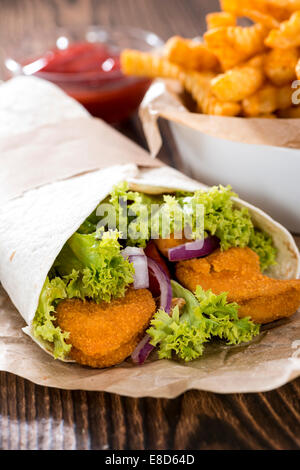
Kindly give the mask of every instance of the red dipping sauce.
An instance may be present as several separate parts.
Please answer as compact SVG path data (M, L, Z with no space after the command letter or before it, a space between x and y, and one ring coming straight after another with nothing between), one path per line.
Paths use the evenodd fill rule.
M27 75L34 75L52 82L59 86L68 94L78 101L93 115L101 118L110 123L118 123L131 115L139 105L151 82L151 80L124 76L121 70L119 52L117 48L97 42L76 42L70 44L64 49L54 49L49 51L42 56L30 61L22 61L23 73Z

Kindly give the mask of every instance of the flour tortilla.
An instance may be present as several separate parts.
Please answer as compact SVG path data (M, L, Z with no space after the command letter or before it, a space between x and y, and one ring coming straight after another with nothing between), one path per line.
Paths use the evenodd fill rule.
M83 106L65 94L60 88L49 82L33 77L18 76L0 85L0 140L6 138L26 133L32 131L38 131L42 126L58 124L65 121L79 118L84 119L92 119L90 115Z
M64 244L102 200L110 193L114 185L121 181L128 181L132 189L154 194L179 190L194 191L205 186L166 166L160 168L140 169L136 164L130 163L132 143L125 149L124 137L120 138L124 158L129 163L112 166L80 175L78 171L67 179L37 186L4 202L0 208L0 281L18 310L28 325L26 332L32 334L31 326L37 307L40 293L49 270ZM14 101L14 113L8 110L10 116L20 131L20 137L35 128L38 133L42 123L47 126L47 118L53 127L57 123L57 133L60 128L60 123L66 120L85 116L90 119L83 108L55 87L38 79L20 78L9 84L5 84L0 87L0 99L4 88L12 95L16 92L21 96L24 89L31 93L31 100L28 100L28 106L20 110L17 105L18 100ZM270 269L269 275L283 279L295 278L299 275L300 265L299 252L292 237L288 231L260 210L240 200L236 200L236 205L248 207L255 224L271 235L278 250L278 264ZM43 105L42 109L35 93L43 95ZM16 129L5 130L7 134L16 135ZM5 120L0 109L0 128ZM109 161L109 155L105 154L98 157ZM41 346L49 351L49 346L40 342ZM145 159L145 151L140 149L141 154ZM118 134L114 143L118 147ZM11 101L6 97L6 106ZM24 118L17 117L20 112ZM29 178L31 170L29 166L28 171ZM31 118L35 116L36 122Z
M31 326L37 307L40 293L49 270L64 244L102 200L110 193L116 183L127 180L132 189L157 194L167 191L184 190L192 191L205 187L199 183L189 179L178 172L168 167L140 171L136 165L129 164L116 166L40 187L27 192L21 197L13 199L0 209L0 279L14 304L30 327L25 331L32 335ZM260 210L237 199L237 205L248 207L255 224L271 235L278 250L278 264L270 269L269 274L273 277L284 279L295 278L299 273L299 252L290 233ZM42 347L49 349L45 344L41 343Z

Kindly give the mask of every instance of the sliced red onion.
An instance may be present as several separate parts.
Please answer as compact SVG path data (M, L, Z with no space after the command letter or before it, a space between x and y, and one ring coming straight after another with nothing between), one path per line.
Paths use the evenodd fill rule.
M126 259L133 264L135 272L134 277L133 288L136 289L149 288L149 278L147 258L142 248L132 247L127 247L120 252L124 259Z
M170 280L164 269L156 262L151 258L148 257L148 267L152 272L152 273L156 278L159 284L160 290L160 308L164 309L168 313L170 313L172 298L172 289Z
M155 347L150 344L150 337L147 333L136 347L131 356L133 362L137 364L143 364L151 352L154 348Z
M170 314L171 309L172 295L172 289L169 277L167 275L161 266L152 259L148 257L148 267L156 278L159 284L161 294L160 297L160 307ZM133 352L131 357L133 361L138 364L143 364L151 352L155 348L150 343L151 338L147 333L137 346Z
M215 250L219 245L219 239L214 236L209 236L203 239L192 241L175 247L168 250L168 257L169 261L179 261L186 260L194 258L206 256Z

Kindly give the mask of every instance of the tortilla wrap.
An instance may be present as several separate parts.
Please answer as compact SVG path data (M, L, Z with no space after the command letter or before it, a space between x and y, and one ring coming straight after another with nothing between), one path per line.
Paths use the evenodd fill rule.
M101 152L102 139L98 143L100 171L93 167L86 169L84 162L86 156L82 154L82 171L77 164L69 170L68 177L59 181L54 180L41 185L35 180L30 190L19 191L11 180L13 189L9 200L3 200L0 209L0 281L29 327L24 330L31 335L31 326L37 307L40 293L49 270L64 244L102 200L110 193L114 185L122 181L128 181L132 189L148 193L156 194L178 190L191 191L207 187L188 178L177 171L166 166L155 168L157 164L150 157L146 160L144 151L140 149L142 166L147 166L151 168L139 168L135 157L134 163L129 163L128 150L133 146L125 138L112 130L106 132L114 132L114 142L116 147L121 146L120 156L113 161L120 160L120 165L109 166L109 154ZM277 265L272 267L268 274L279 279L288 279L297 277L299 273L300 261L298 249L290 233L283 227L257 208L237 199L236 204L240 206L246 206L249 210L255 225L270 234L278 251ZM27 166L28 182L36 168ZM36 166L43 166L42 154L40 159L36 160ZM27 138L23 140L20 133L20 147L24 141L30 146ZM31 154L24 146L24 156ZM64 159L60 163L62 173L64 169ZM55 148L51 148L54 160L55 158ZM127 155L125 163L123 154Z

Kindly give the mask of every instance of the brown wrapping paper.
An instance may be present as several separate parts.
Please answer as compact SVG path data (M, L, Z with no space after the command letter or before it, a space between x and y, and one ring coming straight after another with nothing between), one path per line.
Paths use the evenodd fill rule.
M172 81L164 80L157 80L149 89L140 107L140 115L151 153L154 157L158 152L162 143L160 134L157 125L158 118L161 117L169 121L173 121L214 137L222 138L238 142L252 144L268 145L298 149L300 148L300 119L270 119L231 117L213 116L189 112L181 99L181 94L182 90L179 84Z
M290 319L272 325L272 329L266 329L251 344L229 347L218 344L207 346L204 356L198 360L184 365L173 361L155 360L155 356L143 366L133 366L128 359L123 364L109 369L95 370L73 364L56 361L22 332L25 322L13 306L4 290L0 288L0 369L26 378L37 384L65 389L76 389L104 391L134 397L142 397L146 396L172 398L190 389L198 389L220 393L238 393L267 391L279 387L300 375L300 312Z
M118 366L102 370L95 370L75 364L55 360L21 331L27 325L1 286L0 288L0 369L26 378L37 384L65 389L76 389L106 391L128 396L139 397L147 396L172 398L189 389L201 389L220 393L243 392L255 392L273 389L300 375L300 312L290 319L272 324L266 329L250 344L231 347L215 343L208 346L203 357L196 361L186 364L173 361L158 361L155 352L143 366L135 366L128 360ZM158 173L156 167L162 165L149 157L145 152L101 122L90 120L83 122L74 120L56 125L46 125L37 130L35 134L25 133L14 139L1 140L1 171L6 171L6 178L1 174L0 199L3 204L9 199L18 197L29 189L60 179L65 179L114 164L134 163L144 167L153 167L149 175L140 174L138 180L139 187L149 188L153 178L153 183L160 187L160 176L164 182L169 173L170 184L176 184L176 176L187 189L191 183L188 179L165 167L166 173ZM135 180L134 176L132 182L134 188ZM73 158L68 158L71 151Z

